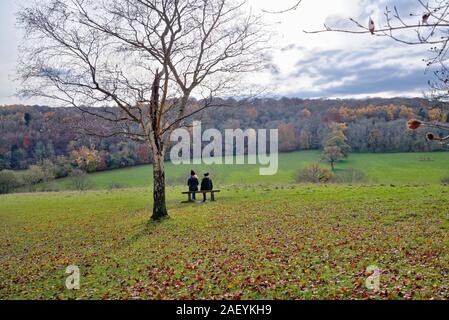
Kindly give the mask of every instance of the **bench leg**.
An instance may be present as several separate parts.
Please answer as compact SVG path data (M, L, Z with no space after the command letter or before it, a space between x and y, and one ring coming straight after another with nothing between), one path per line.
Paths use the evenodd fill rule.
M188 195L188 202L192 202L192 195L190 192Z
M215 200L215 195L213 191L211 194L211 201L214 202Z

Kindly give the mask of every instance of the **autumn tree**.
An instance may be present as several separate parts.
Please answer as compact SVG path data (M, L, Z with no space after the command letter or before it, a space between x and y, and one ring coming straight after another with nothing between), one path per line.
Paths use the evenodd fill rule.
M368 143L368 148L370 148L373 152L377 152L380 150L382 150L381 145L383 139L383 135L381 131L378 129L376 128L372 130L369 133L367 141Z
M400 108L399 117L404 118L408 120L414 117L414 113L412 108L402 105Z
M83 146L78 150L72 151L71 156L72 162L74 166L85 172L95 172L101 160L100 156L97 150L88 148Z
M310 109L304 108L305 109L301 110L300 115L301 118L308 119L312 116L312 113L308 110Z
M297 149L298 145L296 137L295 129L294 125L290 123L288 124L283 123L278 126L279 134L279 150L282 152L289 152L294 151Z
M102 137L122 136L146 143L151 150L153 161L153 221L168 216L165 197L165 174L164 159L170 144L170 135L176 129L186 125L191 117L200 113L205 109L222 105L214 97L225 94L231 95L237 90L242 97L245 88L238 84L239 76L263 66L266 37L262 29L259 17L246 10L246 0L101 0L97 1L75 0L36 0L18 13L18 20L26 35L19 72L23 82L22 95L48 98L65 106L72 106L84 113L85 129L87 133ZM193 96L201 98L199 104L193 107L188 103ZM114 124L113 129L99 125L100 120ZM91 118L99 120L88 123ZM85 106L98 107L93 109Z
M307 129L302 129L299 136L299 146L301 149L302 150L309 150L311 147L311 135Z
M138 153L139 161L140 164L144 164L149 163L151 159L150 152L150 151L147 145L143 144L141 144L138 149Z
M332 123L330 126L329 134L328 134L324 143L323 159L327 161L331 164L332 171L335 171L335 163L344 159L348 157L349 152L351 148L347 143L347 139L345 135L346 125L337 123Z
M323 159L327 161L331 164L332 171L335 171L335 162L342 160L346 157L345 156L340 147L336 146L325 146L324 148L323 155Z
M430 121L434 121L438 122L440 121L444 121L444 115L443 111L439 108L434 108L430 110L428 114L428 117Z
M246 113L249 119L253 120L257 119L258 113L256 108L255 107L251 107L246 110Z

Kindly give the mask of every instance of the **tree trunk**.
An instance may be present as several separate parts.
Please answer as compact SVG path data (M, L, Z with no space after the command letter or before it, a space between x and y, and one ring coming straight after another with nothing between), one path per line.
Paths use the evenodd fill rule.
M335 168L334 161L331 161L331 166L333 173L335 170Z
M154 182L153 195L154 200L153 205L153 211L152 220L157 221L169 216L168 215L166 206L165 183L165 165L164 160L165 150L162 137L160 120L161 120L159 112L161 107L159 104L159 93L161 77L161 73L157 69L152 89L152 93L149 108L151 123L150 145L153 156L153 178Z
M166 206L165 183L165 177L164 156L160 154L155 154L153 162L153 174L154 182L153 197L154 199L152 220L157 221L169 216Z

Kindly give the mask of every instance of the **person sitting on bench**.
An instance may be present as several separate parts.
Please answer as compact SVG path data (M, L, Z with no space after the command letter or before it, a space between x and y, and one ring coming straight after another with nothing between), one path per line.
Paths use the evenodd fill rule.
M205 173L201 183L201 191L212 191L213 189L213 183L211 178L209 177L210 175L209 173ZM206 193L203 193L203 202L206 202Z
M199 180L194 171L192 169L191 174L191 175L188 180L187 183L190 192L197 192L199 191ZM192 200L196 200L196 194L194 193L192 195Z

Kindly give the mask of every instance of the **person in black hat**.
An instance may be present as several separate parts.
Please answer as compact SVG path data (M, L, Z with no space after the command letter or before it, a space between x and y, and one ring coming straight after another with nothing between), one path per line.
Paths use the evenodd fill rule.
M199 180L194 171L192 169L191 174L191 175L188 180L187 183L190 192L197 192L199 189ZM192 200L196 200L196 194L192 194Z
M213 183L209 173L205 173L201 183L201 191L212 191L213 189ZM203 202L206 202L206 195L207 194L203 193Z

